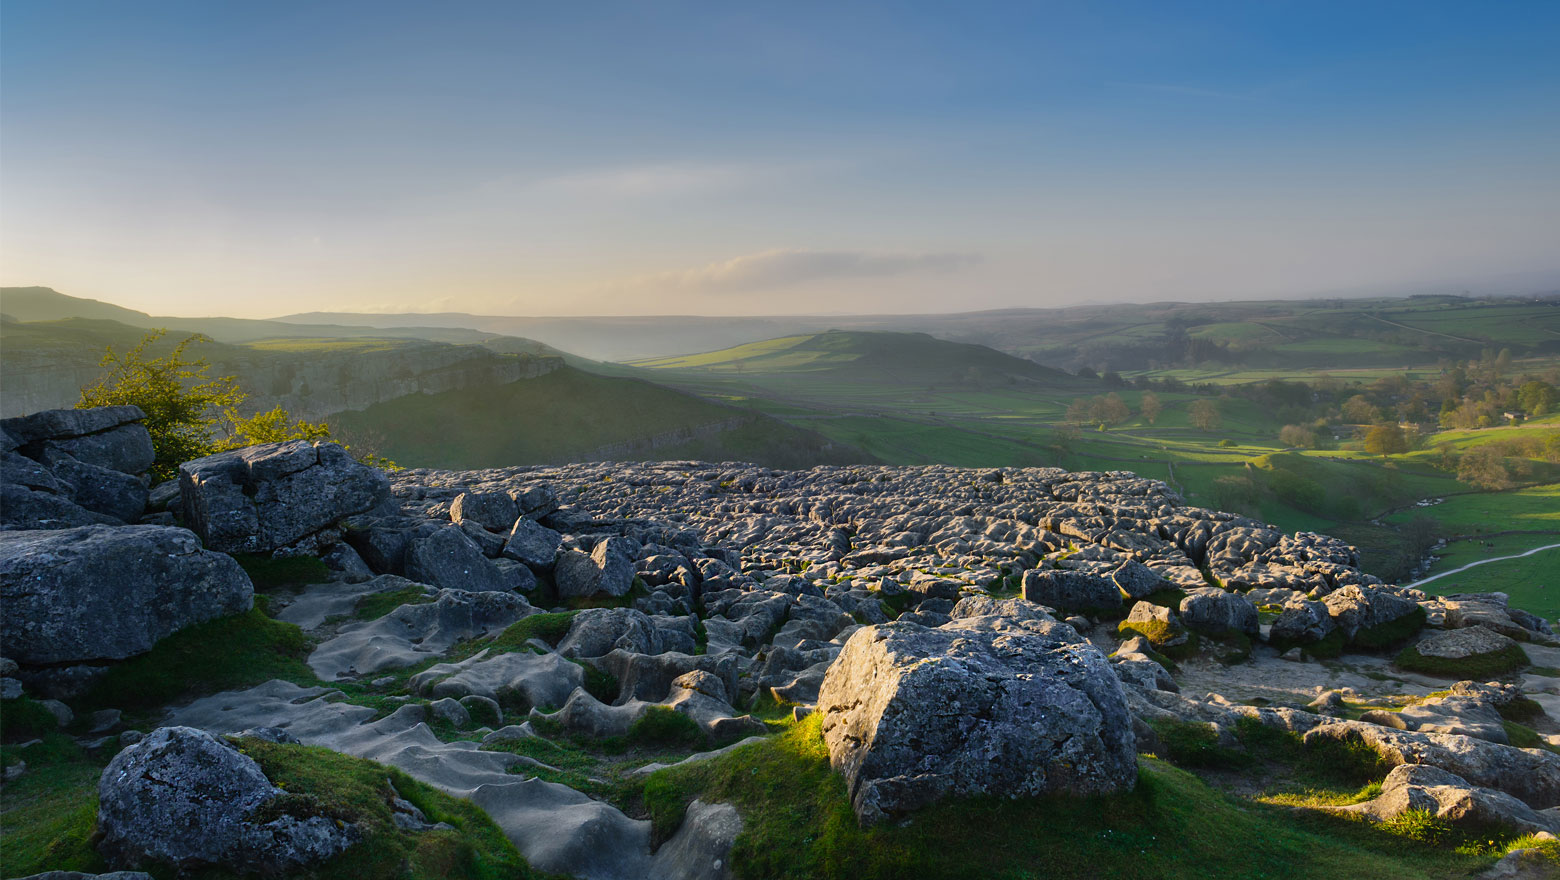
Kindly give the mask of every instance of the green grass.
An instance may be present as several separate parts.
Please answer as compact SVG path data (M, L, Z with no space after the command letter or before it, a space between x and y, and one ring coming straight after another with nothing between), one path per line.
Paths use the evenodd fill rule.
M369 880L410 877L451 877L490 880L538 877L489 817L472 803L446 795L396 769L321 748L239 739L233 741L287 794L261 809L296 815L322 815L357 824L363 840L313 871L296 874L320 880ZM5 873L18 876L48 870L102 871L108 868L93 847L97 809L96 783L103 767L63 736L54 735L47 744L22 751L29 772L4 787L0 825L5 837ZM453 829L408 832L394 826L389 801L396 794L419 807L431 823L448 822ZM205 880L231 875L199 869L182 876ZM149 871L160 880L174 876L156 865Z
M1406 670L1461 680L1483 681L1505 675L1530 664L1530 659L1520 645L1512 644L1501 651L1488 655L1454 659L1426 655L1419 652L1416 645L1408 645L1394 659L1394 664Z
M363 841L319 868L316 877L349 880L401 877L522 878L537 877L494 822L475 804L446 795L398 770L317 747L275 744L248 739L237 741L243 751L258 762L267 776L313 813L357 823L364 834ZM388 799L396 793L420 808L431 823L448 822L454 829L411 834L393 825Z
M57 729L58 723L56 716L37 701L25 695L21 697L0 702L0 742L8 743L28 740L48 734Z
M649 746L678 747L694 750L705 744L706 738L701 727L689 717L667 707L657 706L651 708L630 726L627 736L628 743Z
M1190 773L1151 757L1142 757L1136 791L1112 797L962 800L934 805L902 821L862 830L851 811L842 777L830 771L815 714L784 734L699 764L660 771L647 781L644 796L657 838L664 839L680 822L686 804L695 798L738 805L745 824L730 857L736 877L965 878L1220 878L1455 877L1490 863L1491 859L1415 844L1344 819L1226 798Z
M9 876L23 876L47 870L74 870L95 873L106 867L89 840L95 828L98 802L96 785L104 764L93 759L64 734L47 734L43 743L25 749L3 748L6 764L25 759L29 767L21 777L0 787L0 836L4 842L4 873Z
M297 589L311 584L328 582L331 572L323 561L316 557L306 556L276 558L264 555L240 554L233 556L249 576L257 593L267 593L280 589Z
M193 626L164 639L148 652L115 665L86 693L78 710L111 707L128 711L149 710L181 700L215 692L252 686L276 678L307 684L318 683L305 661L311 642L297 626L269 619L259 609Z
M427 593L422 587L408 587L397 590L367 595L357 602L354 609L354 617L358 620L373 620L384 616L402 605L423 603L429 600Z

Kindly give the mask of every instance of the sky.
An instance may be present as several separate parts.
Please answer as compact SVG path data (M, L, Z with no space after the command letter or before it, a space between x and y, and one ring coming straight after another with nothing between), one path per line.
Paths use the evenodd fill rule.
M0 8L0 284L41 285L158 314L266 317L305 311L459 311L504 315L916 313L1083 303L1432 292L1502 293L1560 289L1560 2L1351 2L705 3L105 2L6 0Z

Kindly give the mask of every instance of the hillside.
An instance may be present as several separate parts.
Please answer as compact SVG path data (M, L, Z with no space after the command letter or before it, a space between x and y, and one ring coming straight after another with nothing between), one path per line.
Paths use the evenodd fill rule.
M714 403L638 379L596 375L566 366L535 379L397 399L333 417L333 424L348 441L358 438L405 467L474 468L584 460L685 460L750 461L777 467L870 461L874 459L848 446L750 410Z
M1059 371L979 345L949 342L924 333L875 332L832 330L821 334L779 338L702 354L631 361L631 365L649 369L703 373L754 374L831 373L862 382L904 385L955 384L972 387L1021 381L1069 383L1072 378Z
M436 392L535 376L562 363L560 357L499 353L479 345L460 345L409 338L357 337L306 337L261 339L243 343L206 342L193 347L188 354L208 360L212 375L235 375L248 395L245 409L256 411L281 406L299 417L316 419L407 394ZM99 377L105 348L123 351L135 345L147 330L115 321L73 318L38 322L0 321L0 369L6 378L0 385L0 414L10 416L42 409L74 406L81 388ZM182 335L176 331L163 338L152 354L166 352Z

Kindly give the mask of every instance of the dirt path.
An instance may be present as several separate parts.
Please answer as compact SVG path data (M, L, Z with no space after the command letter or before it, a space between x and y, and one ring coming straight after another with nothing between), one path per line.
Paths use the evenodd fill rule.
M1436 574L1407 585L1411 588L1417 588L1427 583L1452 575L1457 574L1471 568L1488 563L1523 558L1545 550L1560 548L1560 543L1555 543L1534 548L1522 553L1479 560L1442 573Z

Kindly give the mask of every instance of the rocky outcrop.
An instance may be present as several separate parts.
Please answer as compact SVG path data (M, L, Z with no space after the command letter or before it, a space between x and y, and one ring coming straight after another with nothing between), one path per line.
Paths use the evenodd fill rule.
M1387 821L1410 811L1422 811L1476 833L1498 828L1530 834L1542 832L1555 833L1560 830L1560 810L1535 810L1516 798L1502 792L1472 785L1461 777L1444 769L1421 764L1405 764L1394 767L1383 782L1380 795L1372 800L1340 809L1368 817L1374 821Z
M148 505L148 479L141 475L153 464L151 436L139 422L145 416L137 406L122 406L72 410L53 410L1 421L5 449L0 449L0 529L31 530L69 528L93 524L121 524L138 520Z
M164 727L119 753L104 771L99 786L99 849L116 866L129 867L161 863L182 871L215 868L234 872L279 875L315 865L346 850L361 837L356 827L324 815L291 815L285 792L271 783L257 764L228 743L189 727Z
M349 516L375 508L389 497L389 483L381 470L356 463L338 443L297 441L249 447L216 454L180 465L181 501L185 522L202 537L208 547L226 552L265 553L301 544ZM335 535L323 544L335 543Z
M950 795L1028 796L1046 794L1100 794L1132 789L1136 781L1136 758L1132 725L1121 687L1102 654L1065 625L1052 621L986 616L959 619L940 629L898 622L862 629L852 636L824 680L817 705L832 765L846 777L857 818L867 824L902 814Z
M202 549L195 535L185 529L146 525L115 527L96 525L64 530L0 532L0 596L4 602L3 639L7 656L23 664L52 664L123 659L150 650L159 640L190 625L249 610L254 592L249 577L230 556Z

